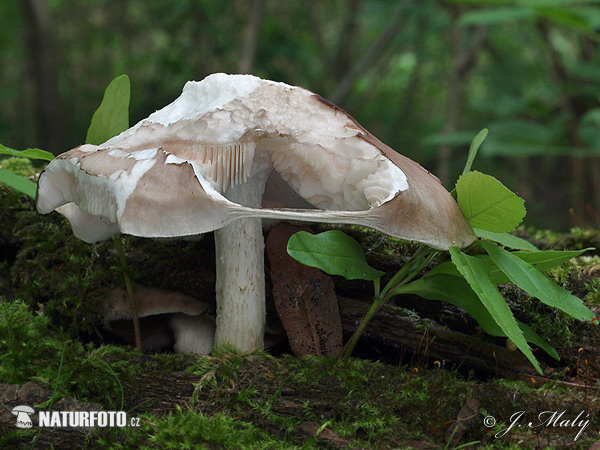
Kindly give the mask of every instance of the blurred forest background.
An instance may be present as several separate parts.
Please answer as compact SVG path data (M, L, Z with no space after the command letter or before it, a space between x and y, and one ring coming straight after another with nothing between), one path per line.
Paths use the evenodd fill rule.
M599 227L600 200L600 0L468 0L456 1L412 0L308 0L300 1L260 0L1 0L0 5L0 142L12 148L40 147L58 154L83 142L89 121L110 79L125 72L132 78L132 124L177 98L186 80L200 80L212 72L245 73L306 87L336 102L387 144L433 171L450 188L463 168L470 140L482 127L491 130L474 168L494 175L527 200L528 225L563 230L573 225Z

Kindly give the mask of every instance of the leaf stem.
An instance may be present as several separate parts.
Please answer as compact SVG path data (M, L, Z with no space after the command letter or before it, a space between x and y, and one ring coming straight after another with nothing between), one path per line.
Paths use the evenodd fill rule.
M394 276L387 284L381 293L379 293L379 287L380 279L374 280L374 286L375 293L373 301L367 312L360 322L358 327L344 347L341 356L342 359L346 359L351 356L359 340L369 323L385 303L387 301L398 293L402 287L413 279L436 257L439 252L434 250L426 250L424 246L420 246L411 258Z
M373 280L374 286L374 298L378 298L380 295L380 291L381 277L380 277Z
M386 297L387 293L398 284L399 281L404 277L407 272L409 272L414 265L415 260L416 260L422 256L420 255L424 252L425 248L421 243L415 252L411 257L398 271L390 280L383 289L381 293L381 297Z
M140 323L137 308L137 304L134 291L133 284L131 280L123 246L121 236L115 233L112 238L116 248L124 278L127 292L130 302L134 333L136 349L141 352L143 351L142 344Z
M362 335L368 324L378 311L384 303L386 301L381 297L375 297L369 309L365 315L361 320L360 324L344 347L341 356L342 359L348 359L352 354L357 343Z
M421 263L404 278L391 289L386 293L386 300L395 296L399 294L401 288L411 281L427 267L435 258L439 252L437 251L433 251L427 255Z

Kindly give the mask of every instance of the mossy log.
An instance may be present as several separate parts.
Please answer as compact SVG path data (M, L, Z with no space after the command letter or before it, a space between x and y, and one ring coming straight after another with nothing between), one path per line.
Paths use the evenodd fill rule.
M453 366L474 369L504 377L513 379L531 375L536 372L526 358L519 352L485 342L475 337L445 328L431 320L421 319L414 315L408 315L403 309L395 307L383 307L368 326L365 332L367 338L411 353L417 365L430 360L449 363ZM368 308L366 303L339 296L338 300L343 328L346 333L352 333Z

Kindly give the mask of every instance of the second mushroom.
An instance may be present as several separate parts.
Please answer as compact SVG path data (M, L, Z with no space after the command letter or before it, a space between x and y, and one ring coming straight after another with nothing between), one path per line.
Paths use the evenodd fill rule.
M246 75L214 74L199 82L188 82L178 99L100 146L83 145L62 154L49 164L39 179L37 206L40 213L59 212L69 219L75 235L87 242L97 242L117 232L150 238L183 237L214 231L216 247L216 298L217 302L216 345L230 344L242 350L262 348L265 322L264 247L261 219L266 218L365 225L403 239L417 241L438 249L469 245L476 237L454 200L437 179L418 164L396 152L369 133L348 114L320 96L305 89Z

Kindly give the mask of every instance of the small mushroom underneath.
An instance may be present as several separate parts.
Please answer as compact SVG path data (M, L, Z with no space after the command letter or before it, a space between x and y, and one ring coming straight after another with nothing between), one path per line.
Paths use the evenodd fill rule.
M179 313L173 316L170 322L174 335L175 340L174 349L177 353L185 353L208 354L211 352L214 344L215 326L215 320L205 315L199 316L191 316Z
M162 289L139 286L135 289L139 316L146 321L145 326L142 331L142 346L145 351L159 351L174 345L176 351L196 352L181 342L190 340L182 337L181 329L191 322L180 319L180 317L194 319L199 330L195 333L195 337L203 340L196 343L196 349L209 349L200 353L209 353L212 348L214 340L214 320L205 315L209 305L194 298L178 292ZM106 327L109 331L120 339L129 342L132 338L131 324L123 322L131 319L131 311L125 289L119 287L111 290L102 305L102 317Z

